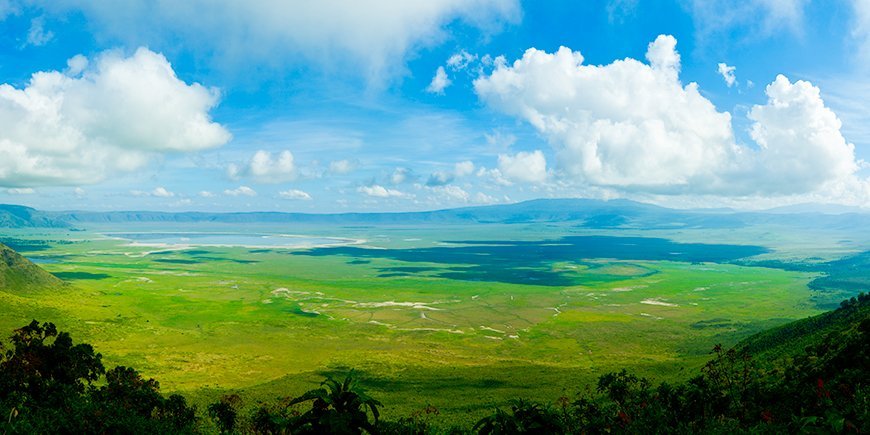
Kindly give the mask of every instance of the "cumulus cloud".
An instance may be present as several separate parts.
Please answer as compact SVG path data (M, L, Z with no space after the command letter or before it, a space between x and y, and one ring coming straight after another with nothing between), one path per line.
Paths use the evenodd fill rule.
M547 176L546 160L541 150L536 150L532 152L520 152L514 155L499 154L498 159L498 169L505 178L513 182L517 182L540 183L545 181Z
M167 190L166 188L162 187L157 187L152 191L152 195L156 197L161 197L165 198L170 197L174 197L175 195L174 193Z
M216 196L214 192L203 190L198 193L199 196L205 198L211 198Z
M412 169L404 167L396 167L389 177L389 182L394 185L402 184L407 182L414 181L417 177L414 173Z
M276 155L264 150L258 150L246 164L230 164L227 168L227 173L230 178L235 179L246 177L251 178L260 183L280 183L294 180L299 176L293 154L287 150L282 151Z
M436 71L436 72L426 90L427 92L437 94L444 94L444 90L453 83L451 81L447 76L446 72L443 66L439 66Z
M360 186L357 191L368 196L380 198L409 198L413 196L407 193L394 189L386 188L380 185L375 184L370 186Z
M137 197L154 197L167 198L174 197L175 193L170 191L165 188L161 186L154 189L150 191L134 190L130 191L130 194Z
M743 165L763 178L767 190L782 193L798 193L811 191L825 183L841 181L852 176L860 167L855 158L853 145L847 142L841 133L841 123L834 112L824 105L819 88L806 81L791 82L782 74L766 87L767 104L754 106L748 115L753 122L751 136L761 149L751 157L752 163Z
M455 164L454 169L454 173L456 177L464 177L470 175L474 172L475 166L473 162L469 161L463 161Z
M278 195L282 198L292 200L310 200L313 198L306 192L301 190L295 189L291 189L279 192Z
M257 196L257 192L249 187L247 186L240 186L235 189L227 189L223 191L224 195L231 196L246 196L250 197Z
M606 65L584 65L582 54L563 47L553 54L531 48L511 65L505 64L475 81L476 92L489 107L531 123L553 146L562 179L581 185L616 188L626 191L670 194L683 193L730 195L789 195L805 193L853 178L859 164L855 160L853 148L840 133L840 123L835 114L825 105L816 86L804 81L791 82L781 75L766 88L767 102L750 109L751 135L758 149L736 144L729 113L717 111L713 104L699 93L696 83L683 86L679 79L679 58L673 37L661 36L648 46L648 64L632 59L618 60ZM501 158L497 175L514 178L533 167L506 156ZM541 180L544 174L531 178Z
M451 202L460 202L465 203L469 202L470 194L460 187L455 185L445 185L443 186L437 186L429 188L430 191L439 196Z
M452 182L455 177L452 172L442 171L436 171L431 174L427 180L426 185L429 186L442 186Z
M465 177L474 173L475 166L473 162L469 161L463 161L455 164L453 169L451 171L445 170L438 170L431 173L426 183L427 186L443 186L448 184L459 178Z
M25 87L20 89L8 84L0 84L0 185L16 187L89 184L101 181L109 174L140 169L157 156L164 153L199 151L219 146L230 140L230 134L220 125L210 120L209 111L218 103L218 91L195 84L189 85L178 78L167 60L161 55L141 47L129 58L118 52L106 52L90 62L78 56L70 60L68 72L53 71L34 73Z
M723 78L729 88L737 84L736 75L735 76L736 66L730 66L725 63L718 63L718 72Z
M350 2L343 0L300 1L268 0L241 1L229 0L191 0L180 2L141 0L96 1L84 0L33 0L50 13L63 14L77 11L85 15L91 25L101 36L134 44L147 44L151 46L174 46L179 39L200 52L221 54L214 59L241 65L255 62L271 65L286 65L303 59L332 69L341 68L359 72L373 80L387 74L401 72L405 55L419 48L433 46L447 38L446 26L457 21L491 32L520 18L520 6L518 0L431 0L423 2L400 0L373 0L362 2Z
M334 174L346 174L352 172L356 167L356 163L346 159L329 162L329 171Z

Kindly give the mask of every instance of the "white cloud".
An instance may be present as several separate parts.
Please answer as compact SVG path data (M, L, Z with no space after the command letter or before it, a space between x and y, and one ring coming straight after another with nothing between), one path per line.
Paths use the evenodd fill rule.
M228 176L233 179L238 179L244 177L249 177L260 183L280 183L294 180L299 176L295 163L294 155L289 151L285 150L274 156L270 152L263 150L258 150L248 162L242 165L236 164L230 164L227 169Z
M464 70L469 67L470 64L475 61L479 57L477 55L473 55L462 49L461 51L450 56L447 61L447 65L451 70L456 71L460 71Z
M765 89L769 101L764 105L756 105L750 110L749 117L753 122L751 136L761 148L747 166L755 175L763 177L767 191L791 194L811 191L826 183L844 180L852 176L859 168L859 163L855 160L854 146L846 141L840 131L841 123L833 111L826 107L821 97L819 88L806 81L790 82L784 75L780 75Z
M454 173L456 177L464 177L473 174L475 167L474 163L470 161L463 161L455 164L454 169Z
M516 143L517 139L515 135L498 131L494 131L491 133L485 133L484 137L488 146L492 149L497 150L506 150L510 149L512 145Z
M429 188L430 191L452 202L461 202L465 203L469 202L470 194L458 186L450 184L452 185L437 186Z
M870 65L870 0L852 0L852 5L854 13L854 20L852 24L852 36L859 45L859 59L866 65Z
M86 196L88 194L87 193L84 189L80 187L76 187L75 189L74 187L73 194L78 198L82 198Z
M678 79L679 55L673 52L673 37L659 36L650 46L647 54L652 66L633 59L618 60L603 66L583 65L583 55L564 47L552 54L531 48L511 66L504 65L475 81L475 88L481 99L493 108L528 121L556 147L557 163L568 175L588 184L630 187L635 186L670 186L707 176L708 167L721 161L733 145L729 114L717 112L713 104L699 93L695 83L683 87Z
M416 177L412 170L408 168L404 167L397 167L392 173L389 178L390 184L396 185L404 183L409 181L413 181Z
M437 170L431 173L426 183L427 186L444 186L454 181L455 179L465 177L474 173L475 168L473 162L469 161L463 161L455 164L452 171L441 170Z
M499 202L499 199L482 192L478 192L473 199L475 203L486 204L493 204Z
M295 189L291 189L284 191L278 193L281 198L293 200L310 200L313 198L306 192L301 190Z
M137 197L154 197L167 198L174 197L175 193L167 190L167 189L161 186L154 189L150 191L134 190L130 191L130 195Z
M496 185L501 186L509 186L513 185L513 182L507 179L498 168L489 169L485 167L480 167L476 173L477 177L487 180L493 181Z
M27 195L34 194L35 190L31 188L9 188L5 190L6 193L12 195Z
M718 63L718 72L723 78L729 88L737 84L736 75L735 76L736 66L729 66L725 63Z
M156 197L161 197L165 198L170 197L174 197L175 195L174 193L169 191L163 187L157 187L152 191L152 195Z
M655 40L648 45L648 49L646 55L652 69L673 79L677 79L680 69L680 65L681 59L679 54L676 50L677 41L672 35L659 35ZM582 55L580 61L582 63Z
M721 40L734 40L739 38L733 34L736 28L747 34L749 38L767 37L783 31L801 34L804 20L804 9L810 0L745 0L736 2L732 0L689 0L689 9L694 19L698 37L705 41L720 40L716 36L730 33L729 37Z
M198 151L219 146L229 141L230 135L222 126L211 121L208 113L217 103L218 91L195 84L189 85L178 79L169 62L161 55L140 47L130 58L118 52L105 52L87 67L80 56L70 60L70 68L67 74L57 71L35 73L23 90L8 84L0 84L0 185L17 187L95 183L116 172L127 172L142 168L155 157L163 153Z
M475 81L475 89L482 100L492 108L529 122L554 146L561 179L579 185L617 188L621 190L665 194L689 193L723 195L793 195L864 182L854 178L857 167L852 146L842 137L838 118L822 101L818 88L805 81L791 82L782 75L767 87L768 103L751 108L752 137L759 145L758 149L737 144L732 130L730 114L718 112L712 103L700 94L696 84L682 85L679 80L679 55L675 52L673 38L661 36L648 47L649 65L633 59L618 60L603 66L584 65L582 55L564 47L551 54L531 48L512 65L504 65ZM514 179L531 165L500 158L499 170L480 171L486 175Z
M363 2L339 0L301 1L269 0L240 1L230 0L191 0L180 2L141 0L121 0L109 2L81 0L33 0L46 10L61 14L80 10L99 36L132 44L147 44L151 46L174 46L180 39L201 53L215 53L214 61L246 66L252 62L281 67L301 60L318 63L330 70L350 70L374 80L403 71L405 55L420 48L433 46L448 38L446 26L459 21L488 32L497 30L504 22L516 22L520 16L520 6L518 0L429 0L424 2L400 0L370 0Z
M67 60L67 69L64 73L68 76L74 77L80 75L86 69L89 64L88 58L83 55L79 54Z
M375 184L370 186L360 186L357 191L371 197L386 198L394 197L397 198L408 198L413 196L398 190L386 188L380 185Z
M356 166L355 162L345 159L330 162L329 167L329 171L334 174L346 174L352 172Z
M231 196L246 196L250 197L257 196L257 192L249 187L247 186L241 186L235 189L228 189L223 191L224 195Z
M452 81L448 78L443 66L439 66L436 71L436 72L426 90L427 92L437 94L444 94L444 89L451 85Z
M455 177L453 173L445 171L435 171L431 173L426 183L427 186L442 186L452 182Z
M26 44L33 46L44 46L54 38L54 33L44 29L45 22L44 17L38 17L31 20L31 24L27 36Z
M532 152L520 152L512 156L503 154L498 155L498 168L501 174L507 179L514 182L540 183L545 181L547 176L546 160L541 150L536 150Z
M208 191L203 190L198 193L199 196L205 198L211 198L216 196L215 193Z

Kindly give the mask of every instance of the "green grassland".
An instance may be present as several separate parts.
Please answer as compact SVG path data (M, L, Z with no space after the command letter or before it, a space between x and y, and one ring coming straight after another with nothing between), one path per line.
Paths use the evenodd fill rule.
M159 380L165 392L181 392L202 404L227 391L240 392L251 402L298 394L314 386L327 372L353 367L360 372L367 387L384 403L387 417L403 417L429 404L439 408L445 421L469 422L515 396L547 401L575 393L603 373L625 367L658 380L683 379L709 359L709 349L716 343L731 345L755 332L822 312L819 291L807 285L822 274L811 268L764 267L742 264L739 259L828 261L855 252L862 242L831 232L813 238L815 249L788 232L753 227L740 232L594 231L556 225L447 225L424 229L408 227L365 227L235 228L203 225L171 231L258 231L362 239L362 244L330 248L292 249L244 247L197 247L181 250L129 245L126 241L101 237L102 233L130 228L95 227L73 232L62 229L5 230L1 239L72 285L25 292L0 292L0 329L8 331L35 319L50 321L101 351L108 365L130 365ZM137 226L134 231L167 231L166 226L153 224Z

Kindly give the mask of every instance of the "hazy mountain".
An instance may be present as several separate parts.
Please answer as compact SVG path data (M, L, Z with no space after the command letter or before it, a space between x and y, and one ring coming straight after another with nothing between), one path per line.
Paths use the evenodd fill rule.
M870 214L870 209L858 207L834 204L802 203L768 209L763 211L766 213L790 214L797 213L813 213L834 215L855 213L862 214Z
M40 211L29 207L17 205L0 204L0 228L42 227L65 227L70 226L66 223L55 219L49 215L49 213Z
M828 228L851 228L864 222L867 215L855 213L838 214L814 213L738 212L726 209L679 210L626 200L558 199L539 199L512 204L468 207L418 212L317 214L270 212L236 212L232 213L127 211L105 212L77 211L52 212L11 205L0 205L0 227L59 227L91 223L158 222L282 223L315 223L341 225L415 224L486 223L570 223L587 228L629 228L652 229L701 228L737 228L748 224L771 223L808 227L823 225Z

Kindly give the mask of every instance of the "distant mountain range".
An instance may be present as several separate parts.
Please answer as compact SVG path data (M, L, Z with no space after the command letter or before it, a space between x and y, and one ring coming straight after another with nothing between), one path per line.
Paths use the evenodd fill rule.
M317 223L341 225L411 224L512 223L574 223L578 226L593 228L630 228L653 229L696 228L737 228L748 224L773 223L801 226L823 226L827 228L852 228L858 223L866 223L867 215L848 208L846 213L832 214L828 211L812 211L810 206L802 206L793 211L781 209L759 212L739 212L727 209L704 210L678 210L627 200L557 199L539 199L512 204L469 207L419 212L315 214L309 213L257 212L236 212L232 213L125 211L102 212L82 211L42 211L18 205L0 205L0 227L11 228L34 227L70 227L91 223L160 222L281 223Z

